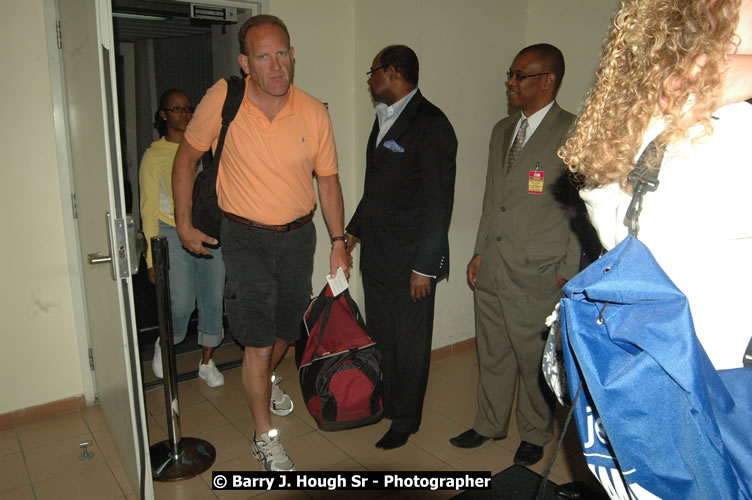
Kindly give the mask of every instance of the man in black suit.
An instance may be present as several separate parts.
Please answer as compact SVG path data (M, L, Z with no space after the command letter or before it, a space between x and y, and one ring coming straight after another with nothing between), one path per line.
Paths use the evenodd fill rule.
M384 384L384 413L392 422L389 430L375 445L380 448L391 449L405 445L410 434L417 432L420 424L430 360L436 281L448 273L449 265L448 229L453 205L457 143L453 128L443 112L424 98L417 87L419 66L417 56L408 46L387 46L375 56L367 82L378 113L367 145L365 186L363 196L347 228L348 249L359 241L362 247L360 261L363 279L368 330L380 349Z

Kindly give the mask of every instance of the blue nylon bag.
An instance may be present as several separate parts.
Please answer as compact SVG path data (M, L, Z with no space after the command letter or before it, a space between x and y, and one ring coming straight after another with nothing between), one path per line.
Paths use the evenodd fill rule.
M560 309L564 358L575 419L588 467L613 499L752 499L752 368L715 370L695 335L688 301L660 267L646 246L636 238L630 236L564 285Z

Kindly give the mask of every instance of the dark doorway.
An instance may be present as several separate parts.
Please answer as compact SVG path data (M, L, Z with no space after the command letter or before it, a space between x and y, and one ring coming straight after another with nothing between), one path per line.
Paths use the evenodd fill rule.
M112 5L116 52L118 105L126 210L133 216L136 226L140 228L138 169L143 153L158 136L152 125L159 97L164 90L178 88L184 90L195 105L218 78L239 73L235 58L237 54L237 30L245 19L260 10L258 4L249 4L248 9L229 9L221 20L213 7L222 11L221 0L209 0L201 11L197 11L195 4L172 1L113 0ZM146 264L142 255L138 273L132 277L139 347L145 389L160 386L163 382L154 376L151 367L155 341L159 335L155 289L146 276ZM197 312L194 311L185 341L175 347L179 381L196 377L197 363L192 360L201 354L197 340ZM243 352L233 343L231 333L225 322L225 340L215 352L214 358L219 370L239 366Z

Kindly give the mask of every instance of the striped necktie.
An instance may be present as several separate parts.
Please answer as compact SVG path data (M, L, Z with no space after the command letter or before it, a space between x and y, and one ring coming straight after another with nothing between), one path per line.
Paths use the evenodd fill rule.
M507 165L507 169L509 169L516 159L518 155L522 148L525 141L528 122L526 118L523 118L521 122L519 130L514 140L509 152L508 160Z

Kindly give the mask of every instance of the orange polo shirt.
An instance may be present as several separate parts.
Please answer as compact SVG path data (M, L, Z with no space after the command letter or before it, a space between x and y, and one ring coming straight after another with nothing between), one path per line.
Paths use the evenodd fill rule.
M338 161L332 126L328 112L321 102L291 85L288 101L272 122L257 108L253 105L246 94L237 115L229 127L220 161L217 184L218 204L223 211L269 225L286 224L313 211L316 201L312 175L327 176L338 174ZM198 106L184 136L190 145L200 151L215 150L221 126L221 112L227 92L227 82L222 78L208 90Z

